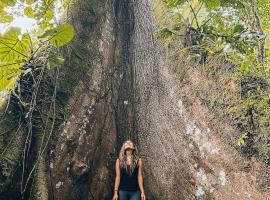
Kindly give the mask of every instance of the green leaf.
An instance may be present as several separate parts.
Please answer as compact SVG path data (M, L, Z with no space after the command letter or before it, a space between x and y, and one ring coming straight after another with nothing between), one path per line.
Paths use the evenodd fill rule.
M25 8L24 11L24 15L30 18L33 18L35 15L34 11L31 6L29 6Z
M172 36L173 32L172 34L172 30L171 32L168 28L164 27L164 28L157 32L156 33L157 38L164 38L165 39L171 36Z
M54 12L52 10L48 10L46 13L46 15L45 13L43 17L47 20L45 21L51 21L49 20L53 19L54 15Z
M19 70L20 65L19 63L13 64L4 63L0 63L0 91L6 90L10 91L13 88L17 78L21 72L20 68Z
M247 133L242 133L238 139L236 140L236 144L239 146L243 145L245 143L245 139L247 139L248 138Z
M16 0L1 0L0 3L0 7L3 8L7 7L8 6L15 6L16 2Z
M233 29L234 33L239 33L243 31L244 30L244 26L239 24L238 24L234 27L234 31Z
M179 6L185 2L185 0L167 0L167 6L170 7L175 7Z
M243 3L245 3L245 1L242 1L242 2L237 0L222 0L221 2L221 6L224 7L232 7L237 9L241 9L245 7L244 6Z
M74 29L72 25L68 24L62 24L57 27L49 30L44 33L40 38L43 38L49 41L50 41L51 44L57 47L63 46L64 45L71 41L74 35Z
M24 1L28 4L32 4L36 2L36 0L26 0Z
M48 68L51 69L55 67L63 64L65 60L63 57L57 56L50 56L48 60L49 61L48 64Z
M0 23L8 23L13 21L13 16L9 14L5 11L1 9L0 10Z
M213 9L219 6L220 6L221 2L221 0L205 0L205 4L207 8Z
M21 34L20 28L12 27L5 32L3 36L0 36L0 62L16 62L29 59L28 53L29 53L31 41L29 34L26 33L22 35Z

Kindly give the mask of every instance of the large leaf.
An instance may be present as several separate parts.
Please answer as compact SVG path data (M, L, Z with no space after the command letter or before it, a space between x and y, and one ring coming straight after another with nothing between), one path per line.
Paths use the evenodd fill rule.
M165 28L162 29L156 33L157 38L164 38L165 39L171 36L172 36L173 32L169 30L169 29L165 27Z
M15 6L16 2L16 0L0 0L0 8L4 8L8 6Z
M57 56L50 56L48 60L49 61L48 64L48 68L51 69L55 67L63 64L65 60L63 57Z
M201 25L204 19L207 18L209 11L204 7L206 6L201 6L201 1L199 0L194 0L185 3L181 6L179 6L177 7L178 13L181 17L180 17L184 23L191 23L192 28L197 26L197 20L199 25ZM192 9L194 10L196 14L196 20L194 14L194 13L192 10ZM200 10L197 13L196 11Z
M50 41L50 43L57 47L63 46L64 45L71 41L74 35L74 27L69 24L62 24L57 27L49 30L44 33L40 38L43 38L49 41Z
M13 21L13 16L9 14L4 10L0 8L0 23L8 23Z
M206 7L211 8L209 9L213 9L221 5L221 0L205 0Z
M24 11L24 15L30 18L33 18L35 15L34 11L31 6L29 6L25 8Z
M167 6L170 7L176 7L181 5L186 1L184 0L167 0Z
M18 63L14 64L0 63L0 92L4 90L8 90L9 91L13 88L17 78L21 72L20 68L19 70L20 64Z
M239 33L245 30L245 27L243 25L239 24L238 24L234 27L233 32L235 33Z
M26 0L24 1L28 4L32 4L38 0Z
M12 27L8 29L8 30L4 35L0 36L0 62L17 62L23 60L27 60L29 59L28 55L30 47L31 41L29 34L26 33L22 35L21 34L20 28Z
M222 0L221 2L221 6L224 7L232 7L238 9L242 9L244 8L244 4L246 3L245 1L233 0Z

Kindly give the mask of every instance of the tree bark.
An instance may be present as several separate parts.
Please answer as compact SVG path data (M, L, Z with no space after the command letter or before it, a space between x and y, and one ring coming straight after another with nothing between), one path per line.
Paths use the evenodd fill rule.
M143 161L143 182L147 200L239 199L247 199L248 194L254 199L267 199L270 193L263 193L256 189L256 184L250 181L254 176L243 171L239 163L246 161L229 144L228 134L236 130L226 124L219 123L213 125L215 118L199 101L194 92L199 85L207 81L187 60L182 54L178 60L168 58L162 45L155 37L155 33L159 28L154 16L155 6L159 6L158 1L144 0L73 0L70 5L63 20L72 23L75 28L75 37L70 45L62 49L63 54L66 58L65 64L60 70L57 94L56 111L57 120L48 150L41 158L34 181L35 187L33 199L47 199L80 200L84 199L93 200L111 200L114 188L115 164L123 141L130 139L137 144ZM188 66L185 78L188 83L182 89L175 75L175 70L184 65ZM178 93L185 94L190 102L190 106L184 104L182 96ZM13 199L6 192L5 199ZM15 159L18 164L20 156Z

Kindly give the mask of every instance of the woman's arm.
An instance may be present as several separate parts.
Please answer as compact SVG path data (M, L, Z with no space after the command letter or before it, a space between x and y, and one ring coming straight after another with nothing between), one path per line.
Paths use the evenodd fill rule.
M120 181L120 167L119 163L120 165L119 159L119 157L116 161L115 170L116 168L115 186L114 184L114 193L117 194L118 189Z
M143 159L139 158L138 165L139 166L138 173L138 182L141 193L144 193L143 184L142 169L143 171L142 167L143 165L142 164L142 160Z

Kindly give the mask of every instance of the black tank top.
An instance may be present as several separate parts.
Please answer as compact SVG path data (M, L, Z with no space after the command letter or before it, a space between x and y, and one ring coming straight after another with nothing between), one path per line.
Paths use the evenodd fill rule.
M132 191L134 191L139 190L138 179L138 161L134 169L132 174L131 175L127 172L125 168L120 167L120 181L119 190ZM129 165L126 167L130 167Z

